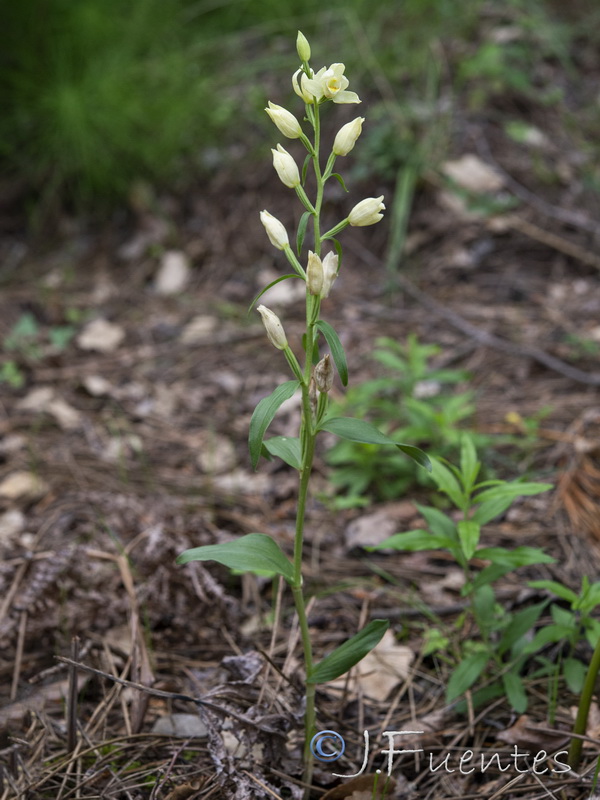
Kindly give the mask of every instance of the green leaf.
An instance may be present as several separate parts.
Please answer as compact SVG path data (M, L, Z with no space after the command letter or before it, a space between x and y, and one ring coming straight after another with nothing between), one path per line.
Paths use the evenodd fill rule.
M310 151L305 158L303 165L301 174L302 186L304 186L306 181L308 166L312 158Z
M502 655L509 650L529 631L533 628L547 604L547 600L517 612L513 615L498 644L498 654Z
M480 525L472 520L462 520L457 523L457 528L462 548L466 559L470 561L476 550L480 536Z
M289 582L293 582L293 567L291 562L283 553L276 542L270 537L264 534L252 533L233 541L220 544L204 546L187 550L177 557L176 563L183 564L193 561L215 561L227 567L245 572L267 570L281 575Z
M337 678L344 674L353 666L363 659L369 652L375 648L385 633L389 625L389 621L380 619L371 622L357 634L345 642L314 667L311 674L307 678L307 683L315 684L328 682Z
M511 706L518 713L524 713L528 704L527 698L522 680L519 675L510 671L503 674L502 679L505 692Z
M299 274L293 273L280 276L274 280L265 287L255 296L250 305L248 309L247 314L249 314L253 308L255 304L260 298L266 292L281 281L292 278L300 278Z
M275 456L280 458L286 463L294 468L299 470L301 467L301 449L299 437L291 437L277 436L263 441L263 456L265 450L269 456Z
M447 689L447 701L450 702L461 695L475 683L485 668L489 659L489 655L487 651L480 651L469 656L462 661L453 673L449 681Z
M342 247L339 241L332 236L330 241L333 243L335 249L338 256L338 274L342 264Z
M331 173L331 177L336 178L344 190L346 192L350 191L348 190L342 177L339 173Z
M552 624L544 627L538 631L530 642L528 642L521 652L520 655L535 653L540 650L548 644L558 642L562 640L568 640L572 636L573 628L561 625Z
M443 548L453 548L454 542L451 538L441 535L437 535L426 530L420 529L395 534L375 546L365 548L366 550L371 551L390 549L394 550L411 552L425 550L433 550Z
M431 470L432 476L439 489L448 495L456 507L462 510L466 510L466 500L457 480L450 470L436 459L432 459L432 468Z
M264 435L279 408L286 400L290 399L300 386L300 382L296 379L279 385L272 394L262 399L258 404L255 409L250 422L249 437L249 447L252 465L255 470L259 462Z
M553 488L552 484L529 482L510 482L487 490L476 496L473 500L478 504L489 500L501 498L514 498L524 496L535 495L549 490Z
M326 340L331 352L332 357L338 371L341 381L345 387L348 383L348 369L344 349L335 330L330 324L323 320L318 320L316 326L321 332Z
M324 430L351 441L374 444L393 445L402 451L420 465L429 471L431 470L431 462L425 453L417 447L396 442L388 437L367 421L346 417L328 418L319 426L319 430Z
M467 434L463 434L461 442L461 446L460 467L462 475L464 489L466 494L470 495L472 489L480 469L481 465L478 461L476 452L472 438Z
M476 508L471 517L472 520L477 522L482 526L486 524L500 515L509 508L512 503L513 498L496 498L480 504Z
M476 551L475 556L478 558L489 560L495 563L510 565L513 568L529 565L545 563L555 563L555 559L548 555L542 549L525 546L520 546L511 550L502 547L494 548L483 548Z
M302 216L298 225L297 238L296 242L297 244L297 251L298 257L300 257L303 243L305 236L307 228L309 218L312 216L312 212L308 211L305 211Z
M510 564L494 563L480 571L474 579L472 584L474 588L478 588L493 583L501 577L514 569Z
M581 692L585 680L586 668L582 662L574 658L566 658L563 662L563 673L568 687L573 693L578 694Z
M423 516L432 532L438 535L442 535L452 540L454 543L458 542L455 523L443 512L437 508L423 506L419 504L415 504L418 510Z
M558 582L550 580L539 580L527 582L529 587L534 588L545 589L554 593L554 594L572 604L578 600L578 595L569 588Z

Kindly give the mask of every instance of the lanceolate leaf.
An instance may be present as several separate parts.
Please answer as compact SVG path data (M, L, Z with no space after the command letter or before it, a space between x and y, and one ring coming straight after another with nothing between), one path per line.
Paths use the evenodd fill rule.
M293 579L293 568L292 564L272 538L264 534L256 533L251 533L236 540L221 544L204 546L187 550L180 555L176 560L178 564L183 564L193 561L215 561L233 569L245 572L267 570L281 575L290 583Z
M345 642L313 668L312 672L307 678L307 683L324 683L335 679L346 673L349 669L363 659L379 642L385 633L389 625L389 620L373 620L355 636Z
M485 651L481 651L473 654L462 660L462 661L453 673L449 681L447 689L447 701L449 702L457 698L473 685L483 671L489 659L489 654Z
M292 273L281 276L274 280L265 287L255 296L250 305L247 313L249 314L255 304L260 298L264 294L271 288L280 282L287 279L294 278L299 278L302 276Z
M425 453L417 447L397 442L385 435L369 422L353 418L338 417L326 419L318 429L327 431L350 441L374 444L389 445L395 446L409 456L417 463L431 472L431 463Z
M442 548L452 548L455 543L451 538L441 534L437 534L421 529L395 534L375 546L364 548L370 551L385 550L387 549L410 552L426 550L434 550Z
M275 456L281 458L284 462L298 470L301 468L301 449L299 437L290 437L276 436L263 441L263 456L266 449L268 456Z
M249 447L252 465L255 470L259 462L264 435L279 408L286 400L290 399L300 386L299 380L292 380L284 383L277 387L272 394L262 399L256 407L251 419L249 434Z
M332 326L323 320L318 320L316 326L321 332L325 338L330 349L333 360L339 373L342 384L347 387L348 381L348 369L344 350L336 332Z
M472 520L462 520L457 523L457 528L461 544L466 559L471 559L478 545L480 533L480 525Z
M300 257L303 243L307 228L309 218L313 214L309 211L305 211L301 217L300 222L298 226L297 237L297 251L298 257Z
M350 191L348 190L342 177L339 173L332 173L330 177L336 178L344 190L346 192Z

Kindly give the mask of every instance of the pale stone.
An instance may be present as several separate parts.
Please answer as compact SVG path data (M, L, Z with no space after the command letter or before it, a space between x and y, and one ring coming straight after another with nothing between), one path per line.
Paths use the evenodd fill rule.
M155 281L155 290L158 294L166 296L181 293L188 285L190 278L190 269L187 256L182 251L166 251L163 256L161 262Z
M118 347L125 337L125 332L122 327L102 318L89 322L77 338L77 343L80 349L88 351L96 351L104 353L108 353L113 351Z

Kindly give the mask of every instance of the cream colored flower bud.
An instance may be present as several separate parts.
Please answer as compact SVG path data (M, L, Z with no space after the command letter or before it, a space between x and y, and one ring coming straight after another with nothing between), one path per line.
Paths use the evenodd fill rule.
M265 110L281 133L288 138L293 139L298 138L302 135L302 130L299 122L295 116L284 108L269 101L268 106Z
M302 32L298 31L296 46L298 55L303 62L309 62L311 55L311 49L308 41Z
M380 221L383 217L381 211L385 209L383 195L378 198L367 198L359 202L351 211L348 217L349 224L353 226L366 226L374 224Z
M281 181L289 188L294 188L300 185L300 176L298 168L292 156L278 143L277 150L272 149L273 157L273 164Z
M327 298L338 273L338 263L339 259L337 253L329 252L324 258L322 262L323 268L323 283L321 293L321 299Z
M365 118L359 117L344 125L339 131L335 138L332 150L336 156L346 156L353 148L362 130L362 124Z
M324 279L324 273L323 264L319 256L311 251L308 252L308 261L306 273L308 290L310 294L316 296L321 295Z
M257 311L261 314L262 320L266 330L268 338L275 347L282 350L288 346L287 339L282 325L276 314L263 305L257 306Z
M309 79L303 69L299 68L292 76L292 83L295 93L307 104L312 104L314 101L314 97L308 89ZM316 87L317 95L317 101L323 94L320 87ZM310 73L314 78L314 72L311 68Z
M314 379L318 390L322 393L327 393L332 389L334 373L330 355L326 354L316 365L314 371Z
M267 211L263 210L260 214L260 218L263 225L272 244L278 249L282 250L289 245L289 239L285 228L281 222Z

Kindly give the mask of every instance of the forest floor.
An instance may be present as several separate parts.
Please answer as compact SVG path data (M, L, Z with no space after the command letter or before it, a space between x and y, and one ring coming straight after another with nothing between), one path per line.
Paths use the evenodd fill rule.
M234 798L298 796L301 773L302 711L301 654L289 596L274 630L272 581L251 575L234 576L213 564L175 565L182 550L256 531L272 534L289 554L292 545L296 494L295 472L274 460L251 470L247 448L248 423L256 403L288 377L282 356L269 345L257 314L245 312L256 293L285 266L264 235L257 212L287 207L289 196L274 189L269 166L257 166L243 177L222 174L187 197L140 201L120 223L97 233L71 220L61 220L54 245L40 249L13 235L4 237L0 326L15 385L3 382L0 406L0 798ZM484 530L485 546L542 546L556 563L524 568L499 580L498 595L510 611L548 596L527 587L529 579L558 579L578 593L583 575L595 580L600 564L600 277L598 195L576 186L577 153L550 131L552 120L537 119L544 136L527 145L510 141L493 122L472 121L449 169L456 183L493 198L514 197L510 211L477 213L432 170L418 185L396 287L385 266L386 223L345 234L343 271L322 313L340 333L349 361L351 386L382 372L371 356L378 336L405 342L410 333L441 348L432 364L468 371L477 409L468 426L483 435L523 439L523 446L499 444L501 477L549 481L555 490L520 501ZM347 742L346 756L334 765L315 764L314 798L338 784L332 773L355 774L362 764L365 728L372 734L368 773L383 765L381 731L425 731L409 745L425 752L395 759L393 798L588 797L599 747L590 743L578 772L523 770L513 753L566 750L578 696L547 678L526 677L528 714L514 714L504 697L462 714L444 701L447 680L462 643L472 635L462 613L459 569L441 553L368 553L360 547L382 531L409 530L423 525L415 503L431 501L422 485L391 501L373 498L368 508L334 509L325 496L329 468L320 449L308 519L306 588L315 598L309 618L316 653L321 657L373 617L391 619L390 655L380 674L318 687L318 728L339 731ZM303 302L289 289L267 303L279 314L294 348L303 325ZM171 294L157 292L156 276L165 255L192 264L184 290ZM507 770L458 769L461 754L472 750L476 755L498 753ZM450 638L446 653L425 653L426 632L432 624ZM273 432L293 435L299 410L292 404L275 419ZM359 782L327 798L373 796ZM384 180L364 192L391 198L395 187ZM153 688L150 694L116 682L117 677ZM24 316L28 321L8 346L5 339ZM587 733L599 730L600 711L596 708ZM576 652L586 661L592 650L583 641ZM544 655L558 660L562 647L552 645Z

